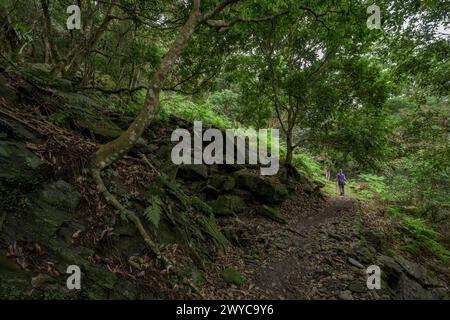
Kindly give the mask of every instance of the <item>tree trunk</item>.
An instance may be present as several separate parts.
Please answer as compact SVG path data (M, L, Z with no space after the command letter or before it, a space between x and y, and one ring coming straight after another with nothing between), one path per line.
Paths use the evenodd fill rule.
M107 30L109 24L113 19L111 14L118 0L113 0L109 5L105 13L105 17L99 27L93 32L85 45L76 46L69 54L69 60L63 71L63 76L71 78L78 70L81 63L82 59L88 60L88 55L90 54L90 50L94 47L100 38Z
M59 60L59 55L53 40L54 36L53 31L49 9L49 0L42 0L40 1L44 17L44 24L45 32L44 39L45 59L45 63L53 62L58 64Z
M125 155L135 144L152 121L159 107L159 97L161 89L169 73L173 68L185 44L201 21L200 8L200 0L194 0L194 5L188 20L181 29L179 34L169 50L164 57L158 69L154 75L147 90L147 93L143 109L127 130L116 139L100 147L91 161L91 173L99 191L105 198L108 202L121 212L125 213L129 220L133 222L144 240L147 246L163 263L167 267L171 267L171 263L163 256L162 256L156 243L152 240L143 226L138 215L122 206L118 200L108 191L101 177L101 170L110 165Z
M168 75L173 68L185 44L200 22L199 0L194 0L194 8L190 15L188 20L182 28L179 34L169 50L164 57L162 62L152 79L148 88L143 108L138 116L124 133L116 139L100 147L91 163L93 168L102 169L110 165L125 155L134 145L154 118L159 106L159 97L161 89Z
M288 134L286 141L287 145L286 162L289 165L293 164L292 163L293 157L293 153L294 149L292 139L292 134Z
M4 29L0 31L4 33L5 37L8 42L11 51L11 55L13 59L14 60L18 59L18 54L20 46L19 39L19 38L16 31L13 26L11 18L8 14L7 10L2 6L0 6L0 26Z

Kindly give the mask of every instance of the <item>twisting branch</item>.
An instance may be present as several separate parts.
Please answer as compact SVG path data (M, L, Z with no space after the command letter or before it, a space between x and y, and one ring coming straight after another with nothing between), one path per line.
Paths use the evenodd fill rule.
M78 87L77 90L96 90L106 94L111 94L109 95L115 94L119 94L119 95L123 93L132 94L136 92L147 88L147 86L140 86L133 88L121 88L113 90L105 89L101 87L98 87L95 86L91 87Z
M287 14L290 10L284 10L284 11L271 15L267 16L248 19L245 19L241 17L234 18L234 19L228 22L221 20L213 20L209 19L205 21L205 24L209 26L209 27L216 28L219 32L223 32L227 30L234 25L238 23L242 23L247 24L256 23L274 20L275 19L280 16Z

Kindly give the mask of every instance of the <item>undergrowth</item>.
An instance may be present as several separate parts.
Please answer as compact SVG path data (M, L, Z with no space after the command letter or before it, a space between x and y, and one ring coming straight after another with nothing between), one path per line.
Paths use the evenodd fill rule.
M394 218L397 223L394 233L397 237L403 237L400 239L402 243L401 249L414 256L418 256L423 253L427 253L432 255L446 263L450 263L450 251L446 249L443 245L438 242L440 234L433 229L425 219L410 216L391 206L387 211L387 215Z

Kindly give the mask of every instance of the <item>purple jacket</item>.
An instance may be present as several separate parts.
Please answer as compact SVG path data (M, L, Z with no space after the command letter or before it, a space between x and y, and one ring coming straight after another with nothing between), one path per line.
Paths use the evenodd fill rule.
M340 183L341 183L345 182L346 178L345 179L345 174L340 172L337 174L337 178Z

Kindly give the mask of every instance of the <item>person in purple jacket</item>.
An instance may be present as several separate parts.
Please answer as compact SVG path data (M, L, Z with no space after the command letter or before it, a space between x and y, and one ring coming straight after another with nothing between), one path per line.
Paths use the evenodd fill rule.
M345 184L346 180L345 174L344 174L342 169L340 169L337 175L337 181L339 188L340 195L343 196L345 194L344 189Z

